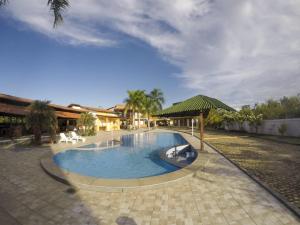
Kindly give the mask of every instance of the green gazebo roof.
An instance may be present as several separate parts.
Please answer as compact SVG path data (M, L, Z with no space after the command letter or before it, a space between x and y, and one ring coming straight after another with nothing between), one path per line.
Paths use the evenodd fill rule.
M202 95L198 95L184 101L177 103L170 107L160 111L155 116L165 117L172 116L176 117L177 116L195 116L202 112L204 113L208 113L210 109L223 109L229 111L234 111L234 109L217 99L209 97Z

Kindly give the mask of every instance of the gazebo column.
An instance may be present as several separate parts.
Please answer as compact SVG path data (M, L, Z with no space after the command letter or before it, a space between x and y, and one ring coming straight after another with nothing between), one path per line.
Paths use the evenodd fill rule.
M200 148L202 152L204 149L204 123L203 112L201 112L199 118L200 134Z
M186 119L187 123L187 127L191 126L189 124L189 118Z

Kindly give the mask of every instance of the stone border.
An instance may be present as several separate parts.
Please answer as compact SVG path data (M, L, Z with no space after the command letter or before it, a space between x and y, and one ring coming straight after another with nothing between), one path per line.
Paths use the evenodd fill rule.
M83 176L76 173L72 173L57 166L53 160L53 153L48 152L40 159L40 163L43 170L49 175L59 181L72 186L76 188L96 191L113 192L119 192L136 191L152 189L157 188L164 187L177 181L180 180L192 177L197 170L201 169L205 163L200 160L199 154L197 154L196 159L192 163L187 166L176 171L161 175L157 176L148 177L135 179L104 179L93 177L87 176ZM172 133L179 133L177 132L169 132ZM184 140L185 138L181 135Z
M274 197L292 212L298 217L296 218L300 218L300 209L288 202L285 197L276 191L272 190L265 182L261 181L257 178L249 173L244 169L225 155L214 146L205 141L204 140L205 144L206 144L213 149L218 153L224 157L226 159L240 170L256 183L269 193ZM175 132L182 133L183 133L191 135L190 133L183 131L177 131ZM200 140L200 138L194 135L194 137ZM273 140L268 140L271 141Z
M256 176L252 175L247 171L243 168L239 166L239 165L229 158L214 146L212 144L208 143L205 141L206 144L217 152L221 155L226 159L240 170L250 178L256 183L268 192L280 202L284 205L291 211L299 218L300 218L300 209L288 202L285 197L276 191L272 190L266 183L258 179Z

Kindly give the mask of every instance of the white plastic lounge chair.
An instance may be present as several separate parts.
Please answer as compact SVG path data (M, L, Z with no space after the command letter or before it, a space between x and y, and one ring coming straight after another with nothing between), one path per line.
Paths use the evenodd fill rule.
M67 142L65 143L72 142L72 144L76 143L76 140L71 139L73 138L67 137L64 133L60 133L60 138L59 142L61 143L62 142Z
M191 158L195 157L195 152L186 152L186 158Z
M71 137L73 140L85 142L86 139L85 138L81 136L76 134L76 132L72 131L71 133Z
M166 151L166 156L169 158L171 158L177 155L182 151L188 147L190 145L182 145L180 146L172 147L172 148Z

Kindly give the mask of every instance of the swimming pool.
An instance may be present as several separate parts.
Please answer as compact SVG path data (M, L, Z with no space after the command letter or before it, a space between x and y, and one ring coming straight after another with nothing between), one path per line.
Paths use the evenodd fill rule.
M56 154L53 158L54 162L60 167L68 171L82 175L100 178L113 179L130 179L146 177L160 175L178 170L180 168L166 162L159 157L159 152L164 149L177 145L187 144L187 142L180 134L163 132L161 133L141 133L122 136L120 143L113 147L113 142L111 142L112 146L105 148L100 144L91 144L74 149L67 150Z

